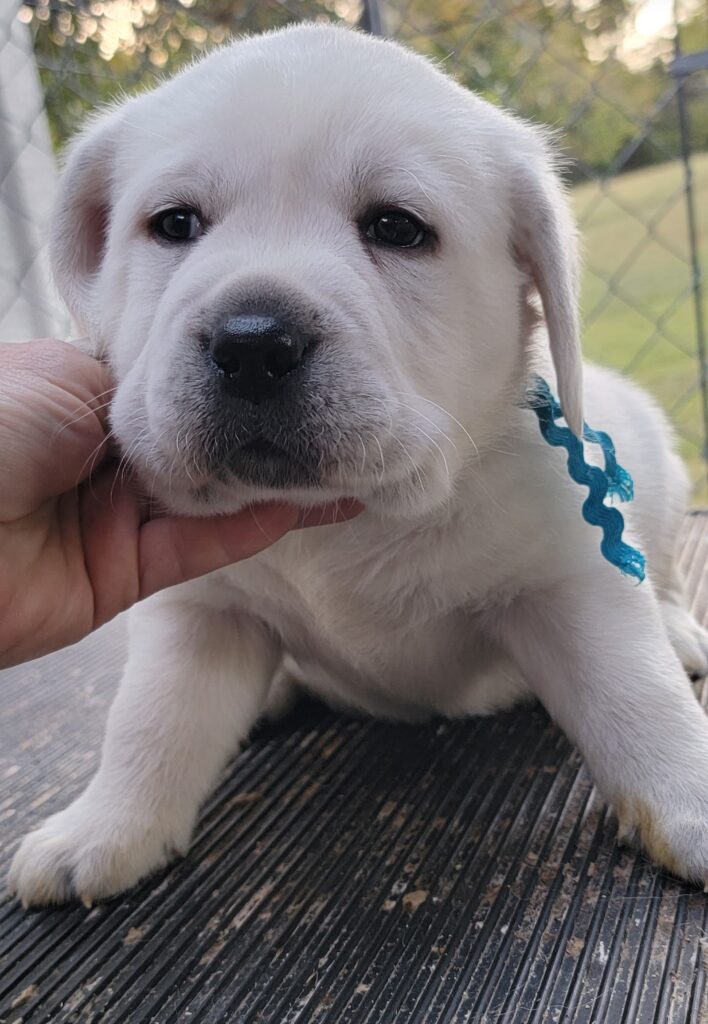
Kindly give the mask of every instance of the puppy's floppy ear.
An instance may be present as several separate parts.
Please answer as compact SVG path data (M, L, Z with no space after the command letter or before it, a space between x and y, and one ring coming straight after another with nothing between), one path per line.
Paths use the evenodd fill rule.
M70 145L58 192L59 198L54 212L50 251L55 282L71 313L82 326L92 333L98 330L96 311L93 307L93 285L104 255L112 198L112 183L115 160L118 120L117 113L111 112L92 124Z
M512 246L516 259L529 275L541 299L557 378L560 404L566 421L573 432L581 438L583 427L582 391L582 361L578 305L579 301L579 264L576 228L563 189L554 169L552 159L546 145L536 137L536 152L526 164L515 163L512 180Z

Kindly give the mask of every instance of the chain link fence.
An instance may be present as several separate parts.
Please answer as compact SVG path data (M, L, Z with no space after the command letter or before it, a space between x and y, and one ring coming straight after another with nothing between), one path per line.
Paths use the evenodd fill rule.
M66 330L47 282L44 249L47 207L55 187L51 151L57 152L89 111L119 94L150 87L199 53L235 35L311 18L340 21L395 38L432 57L465 84L492 100L555 129L568 158L569 185L586 246L583 304L586 356L626 372L644 384L670 413L694 480L696 501L706 502L707 411L705 314L700 270L708 261L708 11L703 0L373 0L263 0L86 0L74 2L0 0L0 221L10 243L3 252L0 333L7 338L9 328L44 332L43 324Z

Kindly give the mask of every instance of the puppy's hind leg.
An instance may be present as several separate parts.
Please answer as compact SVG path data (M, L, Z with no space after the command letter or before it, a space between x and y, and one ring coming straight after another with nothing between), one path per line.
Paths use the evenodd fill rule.
M295 706L302 692L297 679L297 669L293 661L286 655L276 673L269 688L263 714L265 718L271 721L276 721L287 716Z
M169 593L152 599L132 613L130 655L119 691L111 709L100 766L84 793L69 807L51 817L23 840L10 869L9 888L27 905L61 902L79 896L85 903L123 891L168 862L175 853L186 853L200 804L212 788L221 769L260 716L281 652L262 624L236 614L201 608Z
M670 641L686 672L692 679L700 679L708 675L708 633L695 619L684 603L682 594L675 592L660 600L660 610Z
M700 678L708 674L708 634L689 611L684 595L684 587L677 559L677 538L683 528L689 490L689 483L685 467L676 454L665 446L669 429L662 415L658 427L658 439L654 446L654 460L646 460L639 464L639 470L647 479L638 479L638 490L644 492L645 500L637 505L642 535L646 538L646 551L651 579L659 600L659 609L670 640L687 674L693 678ZM695 557L705 561L705 551L698 550Z
M659 607L670 641L680 660L686 673L693 679L700 679L708 674L708 633L696 620L689 609L685 598L683 581L672 544L671 560L664 575L665 579L660 579L656 587L659 598ZM699 552L696 557L705 559L705 552Z

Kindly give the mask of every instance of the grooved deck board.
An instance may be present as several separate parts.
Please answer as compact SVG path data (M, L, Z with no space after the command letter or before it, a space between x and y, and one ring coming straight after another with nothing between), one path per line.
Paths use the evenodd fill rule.
M303 704L283 722L261 729L208 802L189 856L124 897L90 910L77 906L25 913L4 895L0 899L0 1023L5 1024L176 1024L292 1024L312 1021L321 1024L635 1024L706 1024L708 1020L708 897L658 871L640 854L617 846L615 823L595 793L582 760L539 708L524 709L490 719L402 726L345 718L313 704ZM0 674L0 871L4 873L21 834L81 791L95 767L108 706L117 684L125 645L121 621L71 649ZM708 620L708 514L687 516L680 555L696 615Z

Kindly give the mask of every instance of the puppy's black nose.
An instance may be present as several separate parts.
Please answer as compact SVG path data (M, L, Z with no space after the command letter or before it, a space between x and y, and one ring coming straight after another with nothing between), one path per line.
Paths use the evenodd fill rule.
M264 314L227 315L213 330L209 339L209 351L214 364L224 373L229 392L252 403L257 404L276 395L286 377L299 366L308 346L307 338L277 317Z

